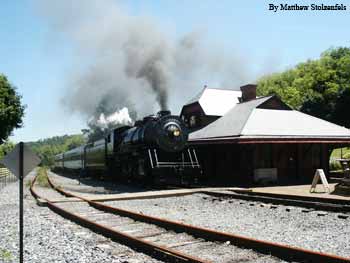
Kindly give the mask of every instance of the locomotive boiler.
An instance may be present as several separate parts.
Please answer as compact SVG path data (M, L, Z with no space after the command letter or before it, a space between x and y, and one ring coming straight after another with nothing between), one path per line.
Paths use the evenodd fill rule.
M135 126L128 129L123 128L116 129L116 137L121 140L118 142L119 152L127 152L135 150L135 148L144 146L156 148L166 152L178 152L184 149L188 139L188 132L182 120L177 116L171 115L169 111L161 111L156 115L146 116L142 121L136 121Z
M125 126L112 130L105 138L56 156L56 166L65 168L72 167L77 171L87 174L102 174L116 180L125 181L132 181L145 184L167 184L186 185L195 184L201 175L201 169L195 149L187 147L188 131L183 122L178 116L171 115L170 111L160 111L155 115L151 115L135 122L135 126Z

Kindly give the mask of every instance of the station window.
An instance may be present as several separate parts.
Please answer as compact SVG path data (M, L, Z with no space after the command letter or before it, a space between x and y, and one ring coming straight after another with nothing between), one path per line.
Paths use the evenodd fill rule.
M190 127L195 127L196 125L196 116L191 116L190 119L190 124L189 122Z
M186 116L184 119L185 124L188 125L189 124L189 120Z

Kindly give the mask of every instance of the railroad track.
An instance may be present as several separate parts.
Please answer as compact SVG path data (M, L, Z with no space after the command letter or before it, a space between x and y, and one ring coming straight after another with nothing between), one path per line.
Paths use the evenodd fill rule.
M149 216L105 205L99 202L95 202L72 194L54 185L50 179L48 179L49 183L53 189L68 198L63 202L52 202L43 196L39 196L34 187L35 180L34 178L30 189L34 197L38 198L45 199L48 207L57 213L65 217L106 236L161 260L168 262L216 262L215 260L205 259L183 252L183 248L189 245L205 243L206 247L211 251L222 248L225 243L226 252L231 249L237 254L237 248L235 246L246 248L265 254L275 256L284 260L302 262L323 262L327 263L350 262L349 259L341 257L289 246L254 239L228 233L225 233ZM72 202L71 197L80 199ZM200 255L207 253L201 250ZM244 257L239 260L246 260Z
M349 201L345 200L338 200L327 198L308 197L298 196L294 196L277 194L259 193L235 190L231 193L227 193L207 191L203 191L202 193L213 196L220 197L228 198L237 199L248 201L260 202L269 203L277 205L294 206L318 210L336 212L350 212L350 205Z

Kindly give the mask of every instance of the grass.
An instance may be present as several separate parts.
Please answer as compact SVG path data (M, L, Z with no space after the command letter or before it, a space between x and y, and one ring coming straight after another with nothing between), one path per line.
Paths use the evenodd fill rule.
M342 172L343 170L341 165L339 161L330 161L330 166L329 164L330 171L337 172Z
M340 148L333 150L332 155L331 153L331 158L341 158L341 152L343 156L343 158L350 158L350 148L348 147L343 147L345 148Z
M29 188L31 185L31 180L26 180L25 182L25 186Z
M1 259L5 261L8 261L6 260L10 261L12 259L12 255L11 252L5 249L0 249L0 259Z
M330 157L330 170L336 172L342 172L343 170L341 165L339 161L333 159L345 158L343 159L349 159L350 157L350 149L349 147L346 147L342 148L334 149Z
M37 177L36 182L39 186L44 187L49 187L49 185L47 177L47 167L39 167L38 171L37 172Z

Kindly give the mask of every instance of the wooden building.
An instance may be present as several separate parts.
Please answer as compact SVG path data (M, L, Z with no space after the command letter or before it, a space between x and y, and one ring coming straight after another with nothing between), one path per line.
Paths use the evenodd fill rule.
M205 177L208 183L220 185L249 185L257 183L269 183L281 185L311 183L315 170L321 168L328 176L329 166L329 159L332 149L350 145L350 130L315 117L293 110L275 96L256 98L252 97L254 85L249 85L250 96L245 96L244 86L242 90L242 96L239 103L235 103L221 118L217 118L205 127L190 134L190 144L196 147L203 169Z

